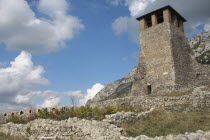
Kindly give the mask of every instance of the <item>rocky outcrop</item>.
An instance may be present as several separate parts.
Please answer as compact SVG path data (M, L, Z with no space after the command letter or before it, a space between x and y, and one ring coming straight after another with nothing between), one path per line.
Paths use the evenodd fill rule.
M136 71L136 68L134 68L125 78L118 80L109 84L96 95L93 99L88 101L87 104L88 105L92 104L92 103L101 101L106 100L118 98L124 97L130 93L132 85L132 83L134 79L134 75Z
M210 31L206 31L208 32L201 33L196 36L197 37L192 38L189 42L190 46L194 53L194 56L198 63L205 64L210 64Z

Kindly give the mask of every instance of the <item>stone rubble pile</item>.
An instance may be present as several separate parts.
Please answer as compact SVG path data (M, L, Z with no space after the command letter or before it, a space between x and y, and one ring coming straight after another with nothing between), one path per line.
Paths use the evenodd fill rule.
M68 140L71 138L76 138L79 140L119 140L122 135L124 132L122 128L118 128L117 126L104 122L97 121L93 120L89 120L74 118L69 118L68 120L60 121L38 119L26 124L15 124L11 123L5 124L0 126L0 132L14 136L18 136L18 137L22 136L29 139L30 140L38 140L42 137L57 137L58 140Z
M194 133L188 133L177 135L171 135L152 138L148 137L144 135L141 135L135 138L131 137L127 137L124 135L126 135L123 129L111 124L101 121L103 122L92 120L87 120L75 118L69 118L68 120L60 121L47 120L39 119L33 121L27 124L15 124L11 123L5 124L0 126L0 132L2 133L9 134L13 136L24 137L29 139L30 140L40 140L41 138L52 137L56 138L56 140L68 140L72 138L72 139L79 140L210 140L210 131L206 132L199 130Z
M210 140L210 131L206 132L204 132L200 130L199 130L194 133L188 133L186 132L185 134L173 135L169 135L164 137L162 136L160 137L150 138L144 135L139 136L135 138L129 138L129 139L125 137L121 137L121 140Z
M104 120L101 121L106 122L107 122L111 124L113 124L119 127L123 121L134 121L139 119L143 117L145 117L149 114L155 109L153 108L152 107L149 111L141 112L142 113L127 112L121 111L123 112L118 112L114 114L108 115L106 115Z

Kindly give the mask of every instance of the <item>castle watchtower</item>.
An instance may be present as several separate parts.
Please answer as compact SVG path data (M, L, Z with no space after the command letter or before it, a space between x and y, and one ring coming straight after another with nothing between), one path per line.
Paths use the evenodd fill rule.
M190 76L189 75L192 70L191 65L191 59L190 55L191 51L190 47L184 33L184 23L186 20L176 11L170 6L166 6L162 8L137 18L138 21L140 21L140 42L141 46L140 57L136 75L135 76L135 80L133 84L132 89L133 94L139 94L143 95L154 94L163 94L168 93L175 90L181 86L187 86L190 80Z

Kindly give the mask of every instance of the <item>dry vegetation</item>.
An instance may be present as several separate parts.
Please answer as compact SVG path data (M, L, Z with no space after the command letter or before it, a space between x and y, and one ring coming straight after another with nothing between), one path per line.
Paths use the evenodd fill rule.
M121 124L121 127L125 129L128 135L131 136L146 135L151 137L160 136L165 136L171 134L181 134L187 132L194 132L200 130L206 131L210 130L210 113L188 112L167 112L160 110L155 110L149 115L138 120L132 121L126 121ZM95 107L96 108L87 107L81 106L83 107L78 107L65 110L56 110L53 112L48 112L46 109L40 112L36 115L31 116L25 119L23 119L16 117L11 118L8 122L20 123L24 124L38 118L47 119L60 120L64 120L70 117L75 117L89 119L101 120L105 118L105 115L112 114L121 111L125 111L140 112L144 110L141 108L136 108L128 106L118 107L106 107L102 109ZM2 139L3 135L0 135L0 140ZM6 138L3 139L7 140Z
M39 112L38 114L34 114L28 117L23 119L24 118L15 117L15 116L10 119L7 120L7 122L12 122L18 124L25 124L29 122L39 118L44 119L63 120L67 119L71 117L75 117L83 119L88 119L101 120L105 118L105 114L106 115L112 114L123 111L128 112L128 111L135 112L140 112L144 110L141 108L136 108L129 106L114 107L108 106L109 107L100 108L96 107L92 108L88 106L82 106L80 107L73 107L69 109L55 110L51 112L48 112L47 109L45 109Z
M201 130L206 131L210 130L210 113L189 112L172 112L168 113L160 110L156 110L148 116L137 121L125 122L121 124L121 127L125 129L127 133L131 136L146 135L151 137L160 136L165 136L171 134L182 134L186 132L194 132L197 130Z
M4 133L0 133L0 140L26 140L26 139L19 137L12 136L3 134Z

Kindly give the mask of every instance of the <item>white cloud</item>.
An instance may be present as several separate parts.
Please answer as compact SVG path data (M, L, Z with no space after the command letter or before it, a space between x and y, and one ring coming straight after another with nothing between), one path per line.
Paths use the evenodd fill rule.
M47 79L43 76L44 72L45 72L43 67L41 66L35 66L33 62L32 61L32 57L30 53L23 51L15 58L15 60L11 62L11 66L10 66L6 68L0 68L0 105L5 107L2 109L0 109L0 111L11 111L23 109L29 107L29 105L33 105L35 107L46 107L60 105L62 100L66 98L67 97L72 96L76 98L80 98L83 96L82 95L81 91L77 91L57 92L49 90L43 91L37 91L37 89L41 86L43 86L49 83L48 79ZM42 105L37 105L37 104L34 100L39 98L45 100L40 104Z
M44 100L43 105L42 103L41 107L54 107L59 105L61 100L61 98L57 97L51 97L49 98Z
M112 24L112 27L115 34L116 35L118 36L124 33L128 33L132 40L136 42L139 42L139 23L134 19L136 18L128 17L121 17L117 18Z
M44 68L41 66L35 66L32 61L32 57L30 53L23 51L13 60L15 61L10 62L11 66L4 68L0 68L0 106L5 107L1 109L0 108L0 112L7 111L12 111L24 109L29 108L29 106L38 107L52 107L64 104L62 104L64 100L69 99L72 97L77 101L79 99L80 104L84 105L88 100L93 98L100 90L104 88L103 84L96 83L91 89L87 89L87 93L85 96L80 90L74 91L58 92L50 90L42 91L37 90L40 86L44 86L50 82L43 76L44 72ZM41 99L39 103L34 100Z
M35 88L35 87L44 85L48 84L49 81L45 78L43 77L44 71L43 67L41 66L34 66L33 62L31 60L31 56L29 53L22 51L19 56L15 58L15 60L10 63L12 65L9 67L0 69L0 96L1 94L0 102L13 102L16 95L23 95L27 94L30 90ZM19 96L17 102L20 102L21 98L20 100L21 96L20 98ZM21 99L24 100L26 99Z
M129 17L121 17L117 18L112 24L112 27L116 35L119 35L125 32L127 32L129 27L128 28L129 24Z
M68 4L66 0L58 0L60 1L56 0L40 0L38 7L40 11L48 15L52 16L58 12L66 13L64 12L66 12L68 8Z
M130 11L131 16L136 16L142 13L148 6L150 4L156 1L157 0L125 0L125 5L128 6L128 7Z
M67 40L74 38L80 31L84 29L84 26L78 18L71 15L67 14L68 4L65 0L39 0L38 7L39 11L51 17L49 18L44 17L38 18L35 12L33 12L26 0L0 0L0 42L5 43L8 50L21 50L27 51L33 53L46 53L55 52L65 47L66 47L65 42Z
M94 85L93 86L91 89L87 89L87 94L80 100L80 104L83 105L85 105L88 100L93 98L98 92L104 88L104 85L100 84L101 83L97 83Z
M210 1L208 0L202 0L202 2L195 0L185 0L184 4L183 1L184 0L178 0L174 1L170 0L124 0L120 1L123 2L125 6L127 6L130 12L131 17L137 18L135 17L141 16L147 13L162 7L170 4L175 9L188 20L186 24L185 25L185 31L188 37L190 38L192 35L197 33L200 32L200 31L195 28L203 23L206 31L210 29L208 25L210 22L210 18L208 13L210 12L210 7L209 9ZM137 29L139 25L134 25L136 26L135 28ZM132 36L136 34L135 32ZM125 24L123 23L122 23L120 24Z

